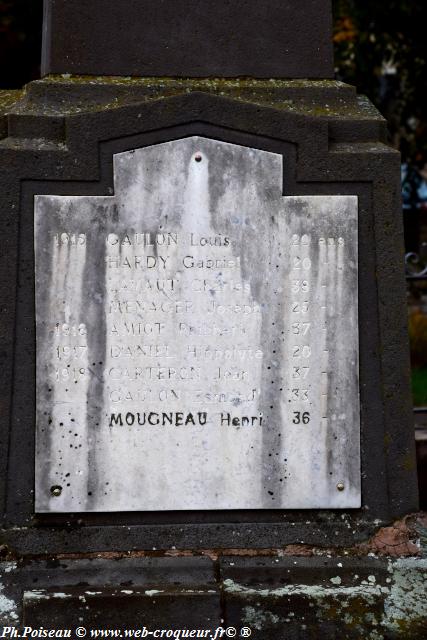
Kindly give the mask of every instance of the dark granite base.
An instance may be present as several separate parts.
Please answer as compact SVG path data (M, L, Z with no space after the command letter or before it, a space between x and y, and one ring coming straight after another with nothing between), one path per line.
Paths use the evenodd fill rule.
M234 627L238 638L244 636L248 627L254 640L278 639L319 640L368 638L375 640L398 638L406 640L425 638L427 629L427 602L425 598L425 586L427 578L427 560L411 558L392 560L369 557L361 558L241 557L228 556L215 560L207 558L151 558L34 560L18 566L13 563L1 563L3 590L0 620L4 625L51 629L70 629L74 638L76 628L84 627L88 635L100 628L124 632L142 630L204 630L212 634L191 637L214 637L220 627L226 629L224 637L231 637L227 629Z

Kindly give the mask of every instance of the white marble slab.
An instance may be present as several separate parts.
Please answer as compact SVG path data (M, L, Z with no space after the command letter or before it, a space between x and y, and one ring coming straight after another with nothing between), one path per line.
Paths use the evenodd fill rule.
M114 155L114 196L35 196L35 218L37 349L37 406L36 511L41 512L343 508L360 506L360 484L358 350L357 200L355 196L282 197L282 156L196 136Z

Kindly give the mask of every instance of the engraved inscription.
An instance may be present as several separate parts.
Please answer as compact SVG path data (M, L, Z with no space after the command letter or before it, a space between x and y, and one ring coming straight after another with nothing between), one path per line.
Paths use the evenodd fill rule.
M37 341L37 416L36 507L38 511L113 511L203 509L328 508L357 507L360 503L357 296L357 198L350 196L284 197L281 192L282 158L278 155L196 137L114 155L114 196L36 196L35 210ZM336 492L337 483L344 483L345 491ZM50 489L61 486L60 496Z

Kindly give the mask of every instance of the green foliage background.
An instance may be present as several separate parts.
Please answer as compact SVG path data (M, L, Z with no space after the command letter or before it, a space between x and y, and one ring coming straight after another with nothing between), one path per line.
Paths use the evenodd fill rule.
M418 153L426 154L427 147L427 0L371 0L367 2L360 0L334 0L334 37L337 74L340 79L357 86L359 92L364 93L376 104L388 121L393 143L402 149L404 156L414 158Z

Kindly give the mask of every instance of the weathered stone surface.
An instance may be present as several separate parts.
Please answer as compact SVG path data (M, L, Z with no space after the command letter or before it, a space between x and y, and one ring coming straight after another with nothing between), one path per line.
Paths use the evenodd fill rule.
M282 197L282 156L196 137L115 155L114 161L115 195L102 197L37 196L35 210L38 362L37 500L37 511L123 511L138 510L355 507L360 505L357 295L357 198L350 196Z
M421 552L418 527L421 525L422 519L409 516L406 518L396 522L391 526L382 528L367 542L358 545L359 552L364 554L372 552L378 555L397 557L408 556L418 556Z
M249 627L255 640L283 637L302 640L341 638L352 639L367 638L371 640L424 640L427 629L427 602L425 596L427 561L413 558L393 560L373 557L285 558L276 557L242 558L230 556L222 558L214 571L215 563L195 558L155 559L122 558L118 560L94 560L45 558L22 563L0 562L0 624L67 628L86 627L88 637L91 630L109 628L124 629L189 628L212 629L233 626L239 631L244 627Z
M26 562L22 567L13 562L0 562L0 624L18 624L19 620L28 625L48 625L69 628L82 623L102 626L102 622L114 625L125 623L134 627L141 622L147 625L161 625L162 619L170 624L186 624L193 622L199 626L203 620L217 627L220 609L218 586L212 561L202 557L178 558L157 557L112 559L97 557L93 558L45 558ZM192 613L190 618L188 605L191 606Z
M317 561L304 559L246 560L229 558L223 560L221 567L224 589L225 617L227 625L251 627L253 638L272 639L282 636L296 640L329 640L334 638L384 640L407 638L413 640L422 640L427 630L427 609L425 594L426 562L412 558L399 560L386 564L377 558L368 557L359 559L339 558Z
M160 4L142 0L93 0L89 3L79 0L70 3L65 0L46 0L45 8L42 73L69 73L122 76L224 77L247 76L258 78L334 78L331 0L265 0L261 3L250 0L218 0L214 3L196 3L190 0L163 0Z
M215 589L206 590L178 589L168 590L161 587L143 590L127 587L112 589L99 589L69 588L62 591L44 590L28 591L24 593L23 610L25 623L34 627L48 623L53 627L85 626L90 629L111 627L122 630L141 629L153 630L165 628L169 629L198 628L214 632L221 622L220 595Z

